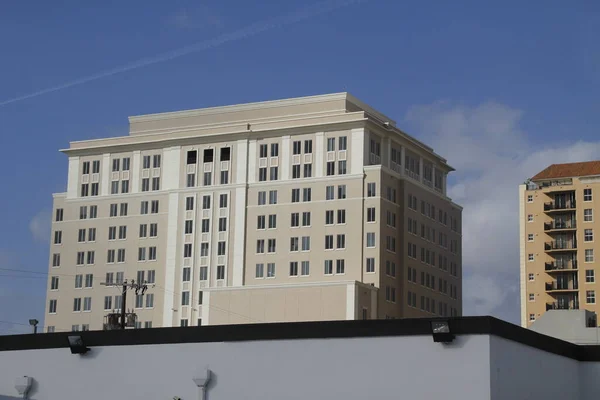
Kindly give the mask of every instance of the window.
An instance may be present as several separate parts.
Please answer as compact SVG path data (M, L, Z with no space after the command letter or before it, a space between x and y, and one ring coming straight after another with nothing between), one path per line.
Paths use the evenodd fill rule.
M55 214L55 222L62 222L64 218L64 209L60 208L62 209L56 209Z
M194 209L194 197L187 197L186 200L186 211L190 211Z
M62 231L55 231L54 234L54 244L57 245L62 243Z
M184 291L180 294L182 294L181 299L181 305L184 306L188 306L190 303L190 292L188 291Z
M190 243L186 243L188 244L184 244L184 248L183 257L186 258L190 258L192 255L192 244Z
M593 230L591 229L585 229L584 232L584 241L587 242L592 242L593 240Z
M146 224L140 224L139 234L139 238L146 238L147 236L147 231L148 225ZM109 230L109 234L110 236L110 232Z
M390 236L386 236L386 250L390 251L395 253L396 249L396 240L395 238ZM428 260L430 260L429 255L429 250L427 250L427 255L426 259L428 264L432 263Z
M395 228L396 226L396 214L388 210L386 213L386 222L388 226ZM409 227L409 233L410 231L411 227L410 229Z
M303 227L307 227L311 226L311 213L309 212L303 212L302 215L302 225Z
M53 253L53 257L52 266L55 267L60 267L60 255L59 253L55 253L54 255Z
M267 179L267 168L265 167L263 168L259 168L259 181L262 182L266 181Z
M220 194L219 197L219 207L222 208L227 208L228 206L228 195L226 194Z
M148 270L147 273L147 283L155 283L155 277L156 275L155 270Z
M528 203L532 203L533 201L533 195L528 195L527 197L527 201Z
M275 277L275 263L268 263L267 266L267 278L271 278Z
M88 231L88 241L91 242L95 242L96 240L96 228L89 228Z
M392 287L386 286L386 301L390 302L395 303L396 299L396 289Z
M107 263L114 263L115 261L115 250L113 249L109 249L107 252Z
M595 283L595 271L589 269L585 271L586 284L587 283Z
M125 261L125 249L118 249L117 254L117 262L122 263L126 262Z
M216 279L219 280L224 280L225 278L225 266L223 265L218 265L217 268L217 275Z
M276 239L268 239L268 253L275 253L276 251Z
M375 259L371 257L366 259L366 272L371 273L375 272Z
M203 210L210 209L211 207L211 197L207 195L206 195L202 197L202 208Z
M347 172L347 161L345 160L340 160L342 161L338 161L338 174L341 175L345 175Z
M149 169L151 165L151 156L143 156L143 169Z
M87 219L87 206L84 206L80 207L80 213L79 218L80 220L84 220Z
M586 202L592 201L592 190L591 188L588 188L584 189L584 195L583 197Z
M125 240L127 235L127 227L125 226L120 226L119 229L119 239L121 240Z
M345 238L345 234L338 234L337 237L337 249L345 249L345 245L346 243Z
M324 274L327 275L332 275L333 273L333 260L325 260L324 263Z
M336 260L336 274L344 274L345 272L345 260L341 259L337 259L339 260Z
M529 313L529 320L530 322L535 321L535 314L531 313L530 315Z
M334 211L332 210L327 210L325 213L325 224L328 225L333 225L334 223Z
M291 196L291 202L294 203L299 202L300 200L300 189L296 188L294 189L292 189Z
M208 271L208 267L204 266L205 267L200 267L199 278L200 281L206 281L207 279Z
M528 222L532 222L534 221L534 217L533 214L528 214L527 218Z
M126 203L121 203L120 206L120 216L127 216L128 214L128 204Z
M203 242L202 244L201 242L200 252L200 256L203 257L207 257L208 255L209 249L209 245L207 242Z
M262 263L257 263L256 265L255 274L255 278L263 278L264 276L264 264Z
M84 229L79 229L78 234L78 242L81 243L85 242L86 234L86 230Z
M112 296L105 296L104 299L104 310L112 310Z
M335 174L335 162L331 161L332 162L327 162L326 170L326 174L327 176L331 176Z
M371 208L367 208L367 222L375 222L375 208L373 207L369 207Z
M202 233L208 233L210 229L210 220L208 219L202 219L202 223L201 221L202 226L201 229Z
M76 262L77 263L75 264L79 266L84 265L85 261L85 252L81 251L82 252L77 252Z
M73 311L76 312L80 312L81 310L81 298L74 298L73 305Z
M192 234L193 232L193 220L186 220L184 224L184 233L187 234Z
M301 275L304 276L308 276L310 272L310 265L309 261L302 261L301 266Z
M258 193L258 199L257 204L260 205L265 205L266 203L266 193L265 191L261 191L259 192Z
M230 161L231 157L231 148L229 147L224 147L220 149L220 161Z
M304 143L304 153L307 154L311 154L312 152L312 140L305 140Z
M182 281L185 282L189 282L191 279L191 268L189 267L184 267L182 271ZM138 277L138 282L140 282L140 280ZM145 271L141 271L142 273Z
M226 251L226 242L224 241L219 241L217 245L217 255L221 256L225 255Z
M277 190L270 190L269 193L269 204L273 205L276 204L277 204Z
M345 209L341 209L337 211L337 223L340 224L345 224L346 222L346 211Z
M592 222L593 220L593 209L584 209L584 222Z
M149 210L149 202L147 201L142 201L140 204L140 213L141 215L145 215L148 214Z
M594 262L594 250L592 249L585 249L585 262Z
M595 304L595 291L593 290L587 290L586 293L586 303L589 304Z
M124 180L122 181L121 182L121 193L129 193L129 180Z
M266 144L261 144L259 147L259 156L260 158L264 158L268 157L268 145Z
M338 138L338 149L341 151L347 150L347 138L346 136L342 136Z
M300 173L301 171L301 166L297 164L292 166L292 179L297 179L301 177Z
M292 276L298 276L298 262L290 262L290 268L289 275Z
M160 178L158 177L153 177L152 180L152 189L153 191L157 191L160 190Z
M338 199L346 199L346 185L339 185L338 188Z
M225 217L220 217L218 222L219 224L218 231L221 232L225 232L227 229L227 218Z
M375 233L373 232L368 232L366 238L366 246L370 248L376 247L375 246Z
M153 168L160 168L161 166L161 155L157 155L159 154L153 156Z
M89 184L82 184L81 187L81 194L80 192L81 197L87 197L89 194Z
M272 181L274 181L278 179L278 167L273 166L269 168L269 179Z
M86 274L85 279L85 288L92 288L93 286L93 274Z
M335 138L327 138L327 151L335 151Z
M304 164L304 178L308 178L312 177L312 164Z
M293 144L293 155L297 155L301 154L301 141L294 141Z
M203 185L206 186L210 186L212 183L212 172L204 172L203 175Z
M528 234L528 240L529 242L533 242L534 240L534 234Z
M86 161L87 162L83 162L82 167L82 174L84 175L88 175L90 172L90 162Z
M150 178L143 178L142 181L142 186L141 191L144 192L148 192L150 189Z
M229 182L229 171L227 170L225 170L220 172L220 184L228 184Z
M291 227L299 227L300 222L299 221L299 213L292 213L291 216Z
M146 249L145 247L141 247L139 248L138 249L138 261L145 261L146 259Z
M186 160L187 165L193 164L197 164L197 156L198 154L196 150L191 150L187 152L187 162Z
M334 200L335 198L335 187L333 186L327 186L326 189L326 200Z
M212 149L205 149L203 152L203 162L206 163L212 163L214 159L214 150Z
M262 230L266 229L266 219L265 215L261 215L257 216L257 228L258 230Z
M311 188L304 188L303 191L303 202L309 202L311 201L311 197L312 191L311 193Z
M325 250L330 250L334 249L334 246L333 235L326 235L325 238Z
M269 216L269 229L276 229L277 225L277 216L276 214L272 214L270 215Z
M151 213L154 214L158 214L159 212L159 200L153 200L151 203Z
M367 184L367 197L375 197L376 195L376 183L372 182Z
M528 280L530 281L534 281L535 279L535 275L533 273L529 273L528 276Z
M51 279L50 291L51 290L58 290L59 284L59 277L55 276L54 275Z
M57 312L57 300L55 299L51 299L53 300L49 300L49 305L48 312L51 314L53 314Z
M310 237L308 236L303 236L302 239L302 251L310 251Z
M143 306L143 295L135 295L135 308L142 308ZM141 325L141 322L137 322L135 323L140 323ZM138 328L140 327L135 327Z
M265 250L265 240L263 239L258 239L257 242L256 249L256 253L259 254L264 254Z

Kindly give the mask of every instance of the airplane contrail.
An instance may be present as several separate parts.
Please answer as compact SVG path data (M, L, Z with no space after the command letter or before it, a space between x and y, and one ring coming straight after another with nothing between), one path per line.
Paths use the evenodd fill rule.
M241 40L269 30L289 25L357 3L361 3L369 0L327 0L287 15L280 16L267 20L257 22L246 27L211 39L154 56L138 60L132 63L121 66L59 85L9 99L0 102L0 106L3 106L86 83L143 67L167 61L189 54L214 48L230 42Z

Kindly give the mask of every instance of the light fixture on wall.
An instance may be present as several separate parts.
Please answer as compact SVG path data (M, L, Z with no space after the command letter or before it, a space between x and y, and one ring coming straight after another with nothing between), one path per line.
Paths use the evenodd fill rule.
M455 335L451 332L450 325L448 320L432 320L431 323L432 334L434 342L447 343L451 343L455 339Z
M33 333L36 334L37 332L37 326L39 322L37 319L29 319L29 323L33 328Z
M16 379L15 386L15 388L20 396L22 396L23 399L27 399L32 386L33 380L32 378L27 376L23 376Z
M68 337L68 341L70 349L72 354L80 354L82 355L86 353L90 350L89 348L85 346L82 336L78 335L71 335L69 336Z
M210 369L206 369L206 375L205 377L197 378L193 378L194 383L197 385L200 391L199 398L201 400L205 400L206 396L206 390L212 378L212 373Z

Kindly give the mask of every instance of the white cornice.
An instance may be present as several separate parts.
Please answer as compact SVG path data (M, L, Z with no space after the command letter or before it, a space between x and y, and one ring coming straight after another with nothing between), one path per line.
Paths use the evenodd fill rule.
M275 100L243 104L213 107L207 108L187 110L163 113L141 115L129 117L129 123L153 121L195 116L219 114L234 112L255 110L260 109L299 105L313 103L317 103L336 100L345 100L349 94L343 92L330 94Z
M340 286L355 285L372 290L378 290L378 288L358 281L350 280L345 280L347 281L315 282L296 283L276 284L248 285L233 287L215 287L203 288L202 291L213 292L227 291L248 290L275 289L307 288L308 287L317 287Z

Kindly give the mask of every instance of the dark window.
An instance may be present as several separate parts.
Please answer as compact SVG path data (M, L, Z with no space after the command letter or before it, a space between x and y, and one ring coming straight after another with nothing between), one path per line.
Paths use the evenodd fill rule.
M231 148L229 147L225 147L220 149L220 160L223 161L230 161L231 153Z
M213 159L214 153L213 149L205 149L204 152L204 163L213 162Z
M187 164L196 164L197 162L197 150L187 151Z

